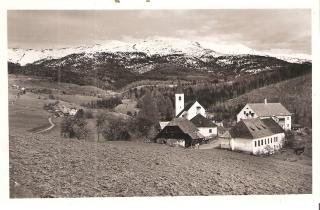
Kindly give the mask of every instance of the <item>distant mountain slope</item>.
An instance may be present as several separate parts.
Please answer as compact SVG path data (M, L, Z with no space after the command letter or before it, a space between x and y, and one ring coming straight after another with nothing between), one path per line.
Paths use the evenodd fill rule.
M114 54L121 53L125 53L128 55L132 54L131 58L135 57L139 54L143 54L150 57L156 55L160 56L177 55L183 55L190 58L197 58L203 61L211 57L227 56L246 55L256 55L274 57L288 62L299 63L312 60L310 56L301 54L297 54L292 56L286 55L280 55L257 51L240 44L227 45L208 42L201 42L169 38L160 38L158 39L137 40L130 42L125 42L114 40L103 42L105 43L86 46L73 47L56 49L44 49L40 50L28 49L9 49L8 52L9 62L16 63L23 66L29 64L42 60L58 59L73 54L83 54L87 57L91 57L95 54L100 53L110 53Z
M98 45L70 48L35 50L9 49L9 73L16 73L29 75L46 76L51 77L58 81L75 83L82 85L92 85L104 88L118 88L132 82L144 79L152 79L161 80L182 78L183 79L189 76L200 76L207 79L228 80L245 75L250 75L268 71L274 71L304 65L304 60L294 58L298 63L287 62L286 59L279 59L251 49L241 45L228 46L211 43L203 43L191 41L173 39L161 39L159 40L141 40L134 43L126 43L117 41L113 41Z
M294 118L300 123L311 127L312 121L312 77L311 73L306 75L302 76L272 85L257 89L233 99L229 100L224 104L227 106L232 106L243 105L247 103L262 103L265 97L268 102L281 102L290 112L294 113Z

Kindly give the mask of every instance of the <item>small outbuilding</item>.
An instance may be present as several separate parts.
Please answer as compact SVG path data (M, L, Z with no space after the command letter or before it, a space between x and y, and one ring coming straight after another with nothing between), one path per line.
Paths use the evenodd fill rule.
M210 138L218 136L217 125L210 120L203 116L204 115L198 114L190 120L198 129L201 134L206 138Z
M175 146L175 145L185 147L189 147L193 145L197 144L204 140L204 136L202 135L194 124L188 120L184 118L175 118L167 124L159 133L155 138L156 142L161 143L169 144Z

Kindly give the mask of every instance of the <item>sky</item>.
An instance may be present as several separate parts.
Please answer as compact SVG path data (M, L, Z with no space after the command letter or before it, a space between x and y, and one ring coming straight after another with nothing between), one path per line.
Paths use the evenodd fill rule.
M311 54L311 10L307 9L271 10L239 10L219 10L98 10L88 11L48 10L28 11L24 10L16 11L8 11L8 48L40 49L68 47L101 43L107 40L132 41L137 39L170 38L179 38L194 41L207 41L222 44L241 44L256 50L276 53L297 54Z

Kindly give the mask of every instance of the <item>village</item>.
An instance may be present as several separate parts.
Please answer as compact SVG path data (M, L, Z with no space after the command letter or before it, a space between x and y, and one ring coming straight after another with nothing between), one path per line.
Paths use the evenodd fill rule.
M282 150L284 146L288 143L288 133L292 133L292 129L298 132L302 130L302 125L292 124L291 118L292 114L280 103L268 103L267 98L261 103L247 103L236 116L237 121L233 126L228 128L224 127L223 123L212 120L212 116L206 110L198 101L193 101L185 104L184 93L175 93L175 117L170 121L159 121L158 133L154 138L147 141L172 146L197 149L202 148L215 148L228 150L242 152L254 155L270 155ZM51 113L55 118L74 117L81 108L81 106L76 106L63 101L56 101L53 103L48 103L44 105L44 109ZM12 87L18 90L16 101L21 95L26 94L26 88L13 85ZM301 142L294 148L295 154L300 154L304 152L304 146ZM100 94L97 98L101 98Z
M282 149L287 142L286 133L291 131L291 129L298 130L302 126L296 125L292 128L291 117L291 113L280 103L268 103L266 98L263 103L249 103L237 114L237 123L229 129L219 133L219 128L221 128L221 123L218 125L213 121L207 118L207 113L205 108L197 101L192 102L185 105L184 100L184 94L175 94L175 112L176 116L172 121L166 122L160 122L160 133L155 137L155 142L168 144L172 146L192 147L199 148L199 145L208 143L213 144L212 148L228 149L234 151L239 151L255 155L271 154ZM300 153L304 151L304 146L301 145L295 149L296 153Z

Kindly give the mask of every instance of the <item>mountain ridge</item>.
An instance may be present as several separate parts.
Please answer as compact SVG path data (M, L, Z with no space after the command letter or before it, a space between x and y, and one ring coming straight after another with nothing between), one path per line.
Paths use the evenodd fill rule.
M164 56L166 55L175 54L184 55L188 57L193 57L200 58L204 56L210 56L215 57L224 56L247 55L254 55L274 57L292 63L300 63L312 60L309 55L297 54L291 57L287 55L274 54L253 50L241 44L230 45L218 44L206 42L191 41L180 39L154 39L152 40L138 40L134 42L126 42L115 40L108 41L100 44L86 45L74 47L70 47L51 49L42 49L40 50L30 49L12 48L8 49L8 61L22 66L36 62L45 59L58 59L73 54L80 54L84 53L89 57L96 53L144 53L149 56L158 55Z

